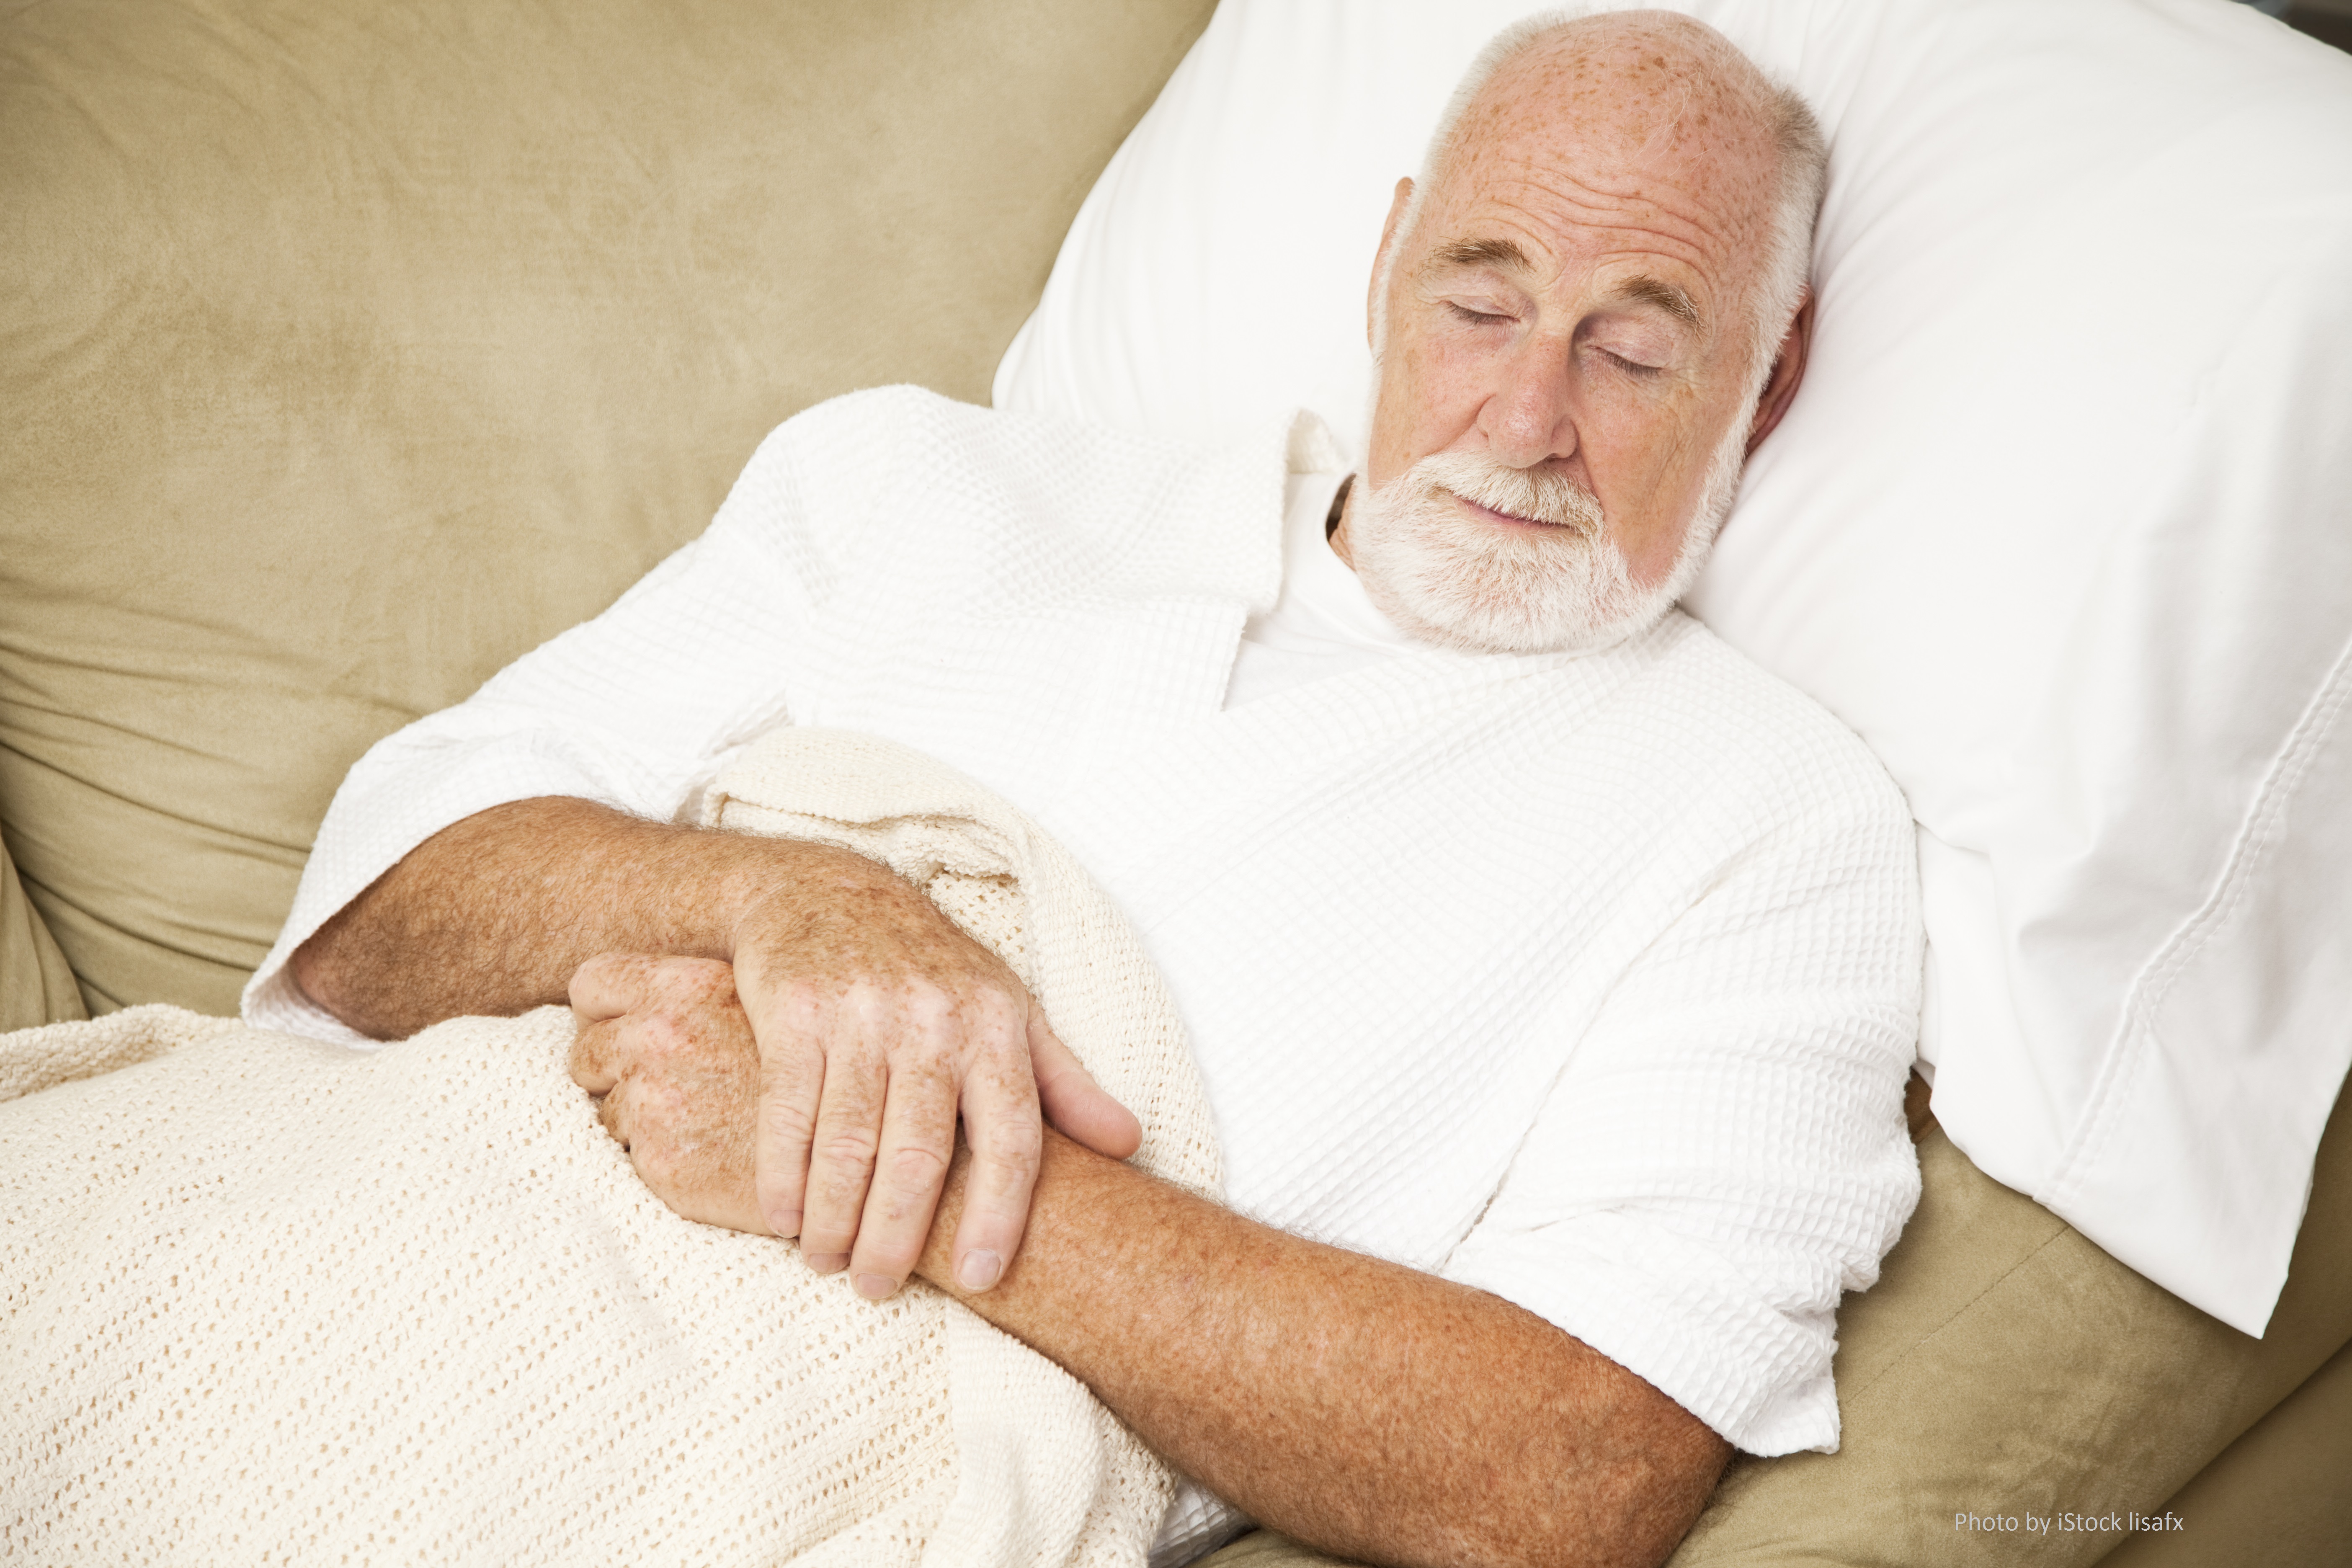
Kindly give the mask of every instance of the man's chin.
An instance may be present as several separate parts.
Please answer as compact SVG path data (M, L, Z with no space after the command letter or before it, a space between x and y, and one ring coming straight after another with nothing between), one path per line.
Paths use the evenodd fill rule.
M1612 646L1648 628L1664 615L1669 602L1649 600L1614 616L1529 615L1523 605L1484 605L1448 595L1441 604L1415 604L1408 596L1389 595L1367 581L1368 595L1386 617L1414 640L1457 653L1517 655L1595 651Z
M1655 622L1670 600L1635 587L1612 543L1588 537L1576 526L1528 521L1502 514L1493 523L1473 514L1474 504L1448 495L1444 529L1404 538L1381 535L1377 526L1354 543L1356 571L1371 602L1393 624L1415 640L1462 653L1523 655L1597 649L1618 642Z

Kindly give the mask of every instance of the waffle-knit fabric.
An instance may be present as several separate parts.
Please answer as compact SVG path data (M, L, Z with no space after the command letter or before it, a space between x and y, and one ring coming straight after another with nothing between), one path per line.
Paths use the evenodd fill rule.
M1170 1472L1070 1375L919 1281L880 1305L806 1268L792 1245L679 1220L650 1194L568 1073L569 1010L452 1021L371 1056L158 1005L0 1037L0 1556L25 1563L553 1563L1135 1565L1172 1494ZM713 791L709 819L727 828L821 838L886 860L1015 968L1093 1073L1144 1121L1143 1167L1202 1193L1218 1181L1205 1104L1172 1007L1130 931L1066 854L1007 806L934 761L865 736L787 729L751 750Z
M1243 449L1205 454L1046 417L972 409L905 388L824 404L768 437L709 531L601 616L517 662L467 701L385 740L355 767L327 817L287 929L247 994L248 1017L348 1038L292 990L285 956L406 850L462 815L531 795L582 795L660 819L693 810L704 780L751 736L787 721L884 734L946 760L1015 802L1073 850L1131 920L1168 983L1201 1063L1234 1205L1269 1222L1496 1290L1639 1373L1748 1452L1834 1447L1839 1426L1830 1369L1839 1292L1869 1285L1918 1191L1899 1101L1916 1037L1921 955L1913 841L1905 805L1866 749L1826 714L1678 614L1602 652L1515 657L1419 650L1222 710L1242 626L1276 596L1285 474L1333 463L1308 423Z

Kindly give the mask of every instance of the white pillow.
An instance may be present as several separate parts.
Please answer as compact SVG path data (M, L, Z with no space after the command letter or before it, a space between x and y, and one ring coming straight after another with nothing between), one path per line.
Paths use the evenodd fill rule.
M2352 60L2224 0L1685 0L1813 104L1832 143L1831 181L1814 261L1822 310L1809 376L1790 416L1751 463L1738 509L1689 607L1732 643L1822 700L1865 736L1907 793L1919 823L1932 955L1924 1038L1940 1121L1985 1171L2040 1199L2124 1261L2229 1323L2259 1334L2283 1282L2321 1131L2352 1057ZM1530 5L1498 0L1228 0L1085 203L1039 308L999 367L994 400L1171 435L1233 438L1305 403L1361 450L1366 277L1395 178L1415 171L1433 119L1480 43Z

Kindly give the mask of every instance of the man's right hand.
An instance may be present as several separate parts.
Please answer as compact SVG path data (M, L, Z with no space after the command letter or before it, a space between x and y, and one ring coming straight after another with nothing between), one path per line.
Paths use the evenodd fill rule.
M809 847L808 871L750 904L735 926L733 984L759 1048L759 1106L752 1150L759 1215L774 1235L798 1237L805 1258L822 1272L849 1268L860 1293L880 1300L904 1284L922 1251L955 1149L959 1112L974 1156L952 1253L957 1279L971 1290L992 1286L1021 1244L1041 1153L1041 1108L1066 1135L1116 1159L1134 1152L1141 1134L1135 1118L1093 1082L1008 966L953 924L914 887L862 856ZM607 955L583 965L570 990L584 1027L668 1005L629 979L636 971ZM699 1021L679 1017L660 1026L701 1032Z
M416 847L310 937L292 957L293 978L308 996L358 1030L392 1040L457 1014L515 1014L569 996L591 1023L689 1030L663 1042L692 1044L696 1025L669 999L617 984L597 956L617 953L728 964L743 1009L761 1058L754 1161L760 1218L826 1268L848 1267L883 1295L905 1281L922 1247L953 1148L959 1111L976 1160L953 1254L960 1277L992 1279L1012 1259L1024 1231L1040 1146L1040 1110L1073 1140L1118 1159L1139 1145L1139 1125L1079 1068L1014 975L887 868L845 850L802 841L674 827L582 800L546 796L495 806L452 825Z

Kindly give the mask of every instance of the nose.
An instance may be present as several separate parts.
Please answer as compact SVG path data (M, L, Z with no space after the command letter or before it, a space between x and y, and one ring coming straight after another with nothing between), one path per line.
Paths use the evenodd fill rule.
M1578 438L1570 404L1568 345L1552 342L1549 333L1532 333L1519 342L1496 366L1497 380L1482 410L1479 425L1492 458L1513 468L1532 468L1549 460L1568 458L1577 451Z

